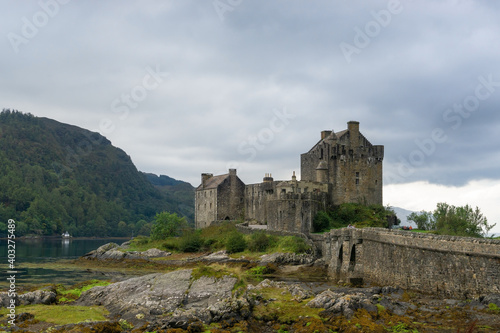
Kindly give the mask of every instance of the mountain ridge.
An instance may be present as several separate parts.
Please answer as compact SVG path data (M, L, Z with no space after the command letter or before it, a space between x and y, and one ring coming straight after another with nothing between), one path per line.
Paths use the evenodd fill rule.
M18 235L29 234L52 235L68 231L75 236L126 236L147 231L151 221L155 214L165 210L186 216L192 221L195 205L190 209L189 190L180 180L174 187L160 189L154 186L146 174L137 170L130 157L122 149L113 146L109 140L100 134L72 125L62 123L52 119L4 109L0 114L0 232L5 232L5 223L9 218L18 220L16 231ZM181 196L177 193L182 185L185 189ZM194 187L192 196L194 201Z

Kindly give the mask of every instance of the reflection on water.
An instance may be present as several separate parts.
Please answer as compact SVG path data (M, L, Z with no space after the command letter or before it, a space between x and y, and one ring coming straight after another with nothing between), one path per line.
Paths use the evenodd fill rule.
M53 283L60 283L66 285L71 285L83 281L95 278L102 278L102 275L72 266L71 268L64 267L64 263L71 259L75 259L107 243L112 242L120 244L127 240L121 239L111 238L109 239L16 239L16 273L16 281L19 286L36 284ZM0 240L0 270L5 273L8 269L7 254L7 240ZM3 278L0 282L0 288L6 288L7 282ZM48 268L42 268L45 263ZM37 267L32 267L35 263Z

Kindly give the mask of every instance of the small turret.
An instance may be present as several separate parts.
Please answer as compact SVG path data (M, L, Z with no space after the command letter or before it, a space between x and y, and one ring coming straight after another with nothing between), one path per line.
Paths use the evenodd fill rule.
M316 169L316 181L322 183L326 183L328 178L328 167L326 161L321 161L318 165Z

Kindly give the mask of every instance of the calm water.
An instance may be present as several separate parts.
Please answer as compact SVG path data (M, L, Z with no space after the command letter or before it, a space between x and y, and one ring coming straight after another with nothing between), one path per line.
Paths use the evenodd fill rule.
M67 285L71 285L83 281L95 278L103 278L100 274L64 264L85 254L107 243L112 242L120 244L127 240L121 239L110 238L108 239L25 239L27 240L16 239L16 269L18 273L16 277L16 281L20 286L25 285L49 283L59 283ZM0 269L4 277L8 269L7 252L7 240L1 238L0 243ZM6 284L5 277L0 282L0 288L5 288Z

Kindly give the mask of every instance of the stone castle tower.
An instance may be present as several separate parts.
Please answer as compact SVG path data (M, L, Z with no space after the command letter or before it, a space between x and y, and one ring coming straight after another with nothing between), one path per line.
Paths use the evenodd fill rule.
M258 224L267 224L269 230L282 230L308 233L312 231L312 222L317 212L331 206L349 202L368 204L382 204L382 164L384 153L384 147L380 145L373 145L359 132L359 122L349 121L347 129L336 133L332 131L322 131L320 140L306 153L301 155L301 181L297 180L294 172L290 180L276 181L267 173L261 183L246 185L238 178L234 169L229 170L228 174L217 176L210 174L202 174L202 184L196 189L195 200L195 228L204 228L218 220L243 220Z

